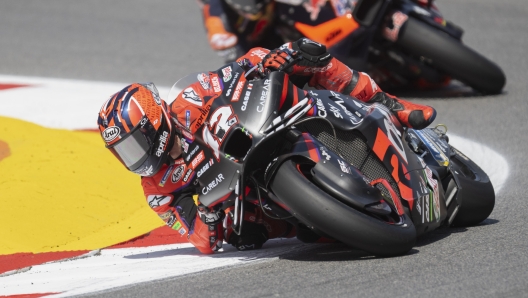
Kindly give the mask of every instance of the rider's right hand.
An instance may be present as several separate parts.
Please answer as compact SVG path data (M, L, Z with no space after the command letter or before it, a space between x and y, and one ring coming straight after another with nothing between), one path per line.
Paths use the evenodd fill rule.
M282 71L290 74L293 70L293 66L298 62L300 57L299 52L288 48L278 49L273 50L266 55L262 60L260 64L261 66L260 72L278 71Z

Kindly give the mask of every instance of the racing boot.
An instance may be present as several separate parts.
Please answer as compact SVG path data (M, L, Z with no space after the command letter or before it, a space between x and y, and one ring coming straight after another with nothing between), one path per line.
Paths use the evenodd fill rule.
M434 120L436 116L436 112L435 109L429 106L416 104L406 101L390 95L384 92L377 92L367 103L373 103L378 102L389 108L402 124L404 126L415 129L423 129L430 125Z

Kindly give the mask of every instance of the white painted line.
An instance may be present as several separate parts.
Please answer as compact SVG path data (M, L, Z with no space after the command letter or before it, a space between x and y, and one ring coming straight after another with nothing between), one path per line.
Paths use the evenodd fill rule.
M498 194L505 184L509 175L509 166L506 159L500 154L488 147L484 145L459 136L448 133L450 144L459 150L481 167L489 177L493 185L496 194Z
M311 245L301 243L295 239L268 240L263 249L251 251L240 252L230 245L225 245L224 251L213 255L203 255L190 244L177 244L140 248L105 249L98 255L80 259L50 263L34 266L28 271L0 278L0 295L10 295L34 293L48 293L53 292L62 294L53 295L47 297L64 297L101 291L133 284L205 271L222 267L234 266L263 261L269 261L286 252L303 250Z
M0 75L0 84L12 83L19 84L27 84L32 86L0 90L0 115L19 119L38 124L48 128L71 129L71 130L97 128L97 115L103 103L113 94L119 91L132 82L128 83L112 83L59 79L3 75ZM157 86L162 97L168 95L169 89Z

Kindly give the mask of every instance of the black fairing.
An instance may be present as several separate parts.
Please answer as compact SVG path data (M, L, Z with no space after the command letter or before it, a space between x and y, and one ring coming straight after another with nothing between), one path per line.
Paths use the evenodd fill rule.
M226 201L234 201L244 187L244 175L246 170L258 167L265 167L261 163L270 161L266 157L273 153L277 146L273 143L277 138L266 138L262 131L271 121L275 117L279 107L283 84L286 82L284 73L274 72L264 78L250 81L244 79L244 70L235 62L216 71L222 81L222 94L214 100L204 125L196 132L196 138L188 151L193 152L194 145L199 147L196 152L203 150L205 157L195 168L195 184L202 203L209 206ZM207 137L208 133L203 130L210 130L211 135L215 135L215 140L221 140L214 134L212 124L218 124L226 113L234 123L222 131L222 138L220 144L212 142ZM231 79L224 79L223 70L227 67L231 68ZM196 153L186 161L192 161ZM205 171L200 169L207 167Z
M264 78L250 81L244 79L244 71L234 62L228 77L224 77L223 67L216 72L222 82L222 93L213 102L201 128L196 132L194 140L187 140L190 144L184 160L189 163L197 162L183 179L193 179L202 203L209 206L225 203L230 204L244 197L243 191L252 177L257 179L261 186L266 188L279 167L287 160L309 161L314 166L310 174L313 183L342 202L359 210L364 210L366 206L386 198L386 192L370 185L368 181L380 178L379 176L367 174L370 160L383 171L382 177L387 180L402 202L404 214L412 219L418 235L444 224L446 217L445 201L439 170L430 171L425 165L435 165L442 170L445 166L438 163L438 152L449 156L450 152L445 141L429 130L415 131L410 129L405 131L398 121L387 108L379 104L368 105L347 96L330 91L317 90L309 92L308 98L299 99L299 105L305 104L304 108L312 108L315 117L300 117L292 126L276 125L288 117L283 114L279 115L281 98L284 90L292 87L286 74L274 71ZM338 136L344 132L353 132L360 137L368 158L357 164L346 156L357 155L353 148L338 144L329 130L331 137L325 141L304 128L305 123L321 121L332 127ZM416 148L429 152L422 161L417 155ZM280 204L280 199L271 197ZM433 145L440 148L435 152ZM285 211L289 206L281 206ZM197 158L202 153L204 158Z
M367 205L379 202L384 199L383 197L378 189L367 184L362 175L352 166L348 166L349 170L349 173L343 171L335 158L328 161L324 160L318 162L312 170L314 182L327 192L348 205L361 210Z

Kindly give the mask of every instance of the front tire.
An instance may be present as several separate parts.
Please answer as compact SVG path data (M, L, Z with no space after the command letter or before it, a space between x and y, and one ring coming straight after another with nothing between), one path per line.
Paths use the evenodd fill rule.
M459 205L459 210L452 223L455 226L471 226L476 225L488 218L494 208L495 202L495 194L493 186L487 174L481 168L455 148L453 146L452 149L456 154L451 157L451 170L459 172L458 179L460 184L456 199Z
M416 231L411 219L403 215L404 221L400 224L391 224L359 211L341 202L322 190L299 171L296 163L291 160L287 160L278 169L270 185L272 192L289 208L291 213L304 224L348 245L374 254L378 256L394 256L406 254L414 246L416 238Z

